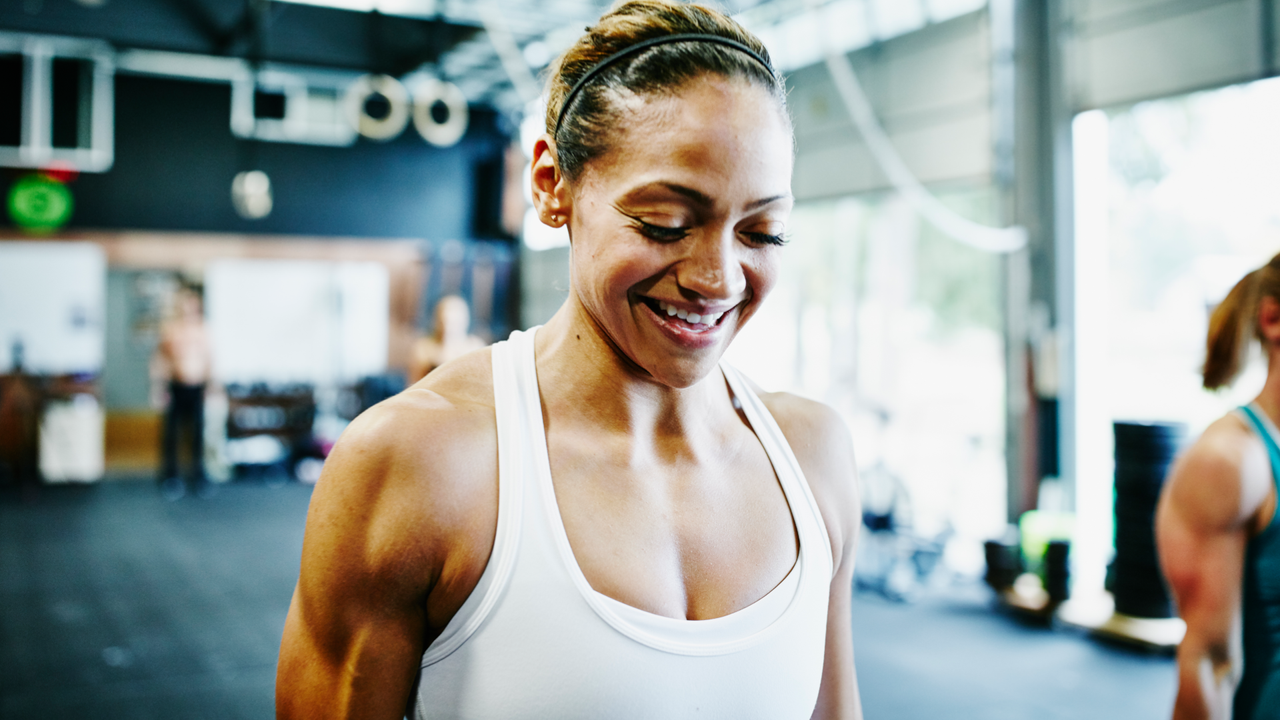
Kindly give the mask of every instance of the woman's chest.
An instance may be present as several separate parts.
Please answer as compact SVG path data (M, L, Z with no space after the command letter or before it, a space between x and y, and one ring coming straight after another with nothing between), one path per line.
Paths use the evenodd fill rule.
M778 585L795 563L798 553L797 532L787 499L767 455L758 443L737 443L713 453L666 454L641 452L604 439L594 443L580 435L567 438L548 434L548 451L555 505L577 564L594 591L653 614L689 619L707 619L727 615L754 603Z

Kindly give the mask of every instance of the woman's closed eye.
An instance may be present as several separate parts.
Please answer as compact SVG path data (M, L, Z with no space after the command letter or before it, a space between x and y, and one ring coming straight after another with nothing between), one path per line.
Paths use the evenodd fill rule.
M685 226L672 227L645 221L637 217L630 216L635 228L644 236L657 242L668 243L679 241L687 237L692 228ZM740 234L753 244L781 246L786 244L788 240L786 234L780 232L776 234L757 231L742 231Z
M647 238L660 242L672 242L680 240L687 236L690 228L684 227L669 227L646 222L637 218L632 218L638 231Z
M743 234L755 243L763 245L774 245L778 246L785 245L789 239L784 233L772 234L760 232L744 232Z

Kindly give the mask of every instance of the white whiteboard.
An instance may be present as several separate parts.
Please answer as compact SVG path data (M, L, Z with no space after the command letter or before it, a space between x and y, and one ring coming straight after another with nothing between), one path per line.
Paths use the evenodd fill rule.
M364 376L386 372L389 327L389 274L384 266L371 262L347 263L277 260L226 260L210 263L205 272L205 299L207 320L212 340L215 378L223 382L311 383L317 385L352 382Z
M16 340L24 347L24 367L29 372L37 374L99 373L103 366L106 262L102 248L90 243L32 242L2 242L0 246L0 372L9 372L13 364L12 349Z

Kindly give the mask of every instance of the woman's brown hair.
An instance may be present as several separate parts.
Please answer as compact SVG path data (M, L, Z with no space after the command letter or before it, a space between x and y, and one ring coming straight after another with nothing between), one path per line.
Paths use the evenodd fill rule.
M572 87L601 60L638 43L662 36L681 34L711 34L739 42L769 62L768 52L761 41L725 14L707 6L675 0L629 0L614 7L549 67L546 131L553 134L560 170L567 178L576 179L587 162L607 151L612 128L617 124L619 110L613 99L626 92L642 95L675 91L687 82L706 73L746 78L767 88L785 110L785 89L781 79L745 52L718 44L692 40L654 46L619 60L602 69L575 95L562 120L560 114Z
M1245 275L1211 313L1206 345L1206 358L1203 371L1203 387L1214 390L1231 384L1241 371L1241 360L1252 337L1266 343L1258 324L1258 307L1263 297L1270 297L1280 301L1280 255L1276 255L1265 265Z

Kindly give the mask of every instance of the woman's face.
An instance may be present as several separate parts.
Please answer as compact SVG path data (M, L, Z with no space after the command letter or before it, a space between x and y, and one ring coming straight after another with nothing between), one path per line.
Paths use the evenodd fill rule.
M792 204L790 182L793 162L790 127L777 101L764 89L747 81L707 74L669 95L635 96L623 101L622 117L608 152L589 162L570 191L568 214L572 241L572 290L587 314L614 347L643 372L671 387L689 387L714 369L728 345L775 285L782 241Z

